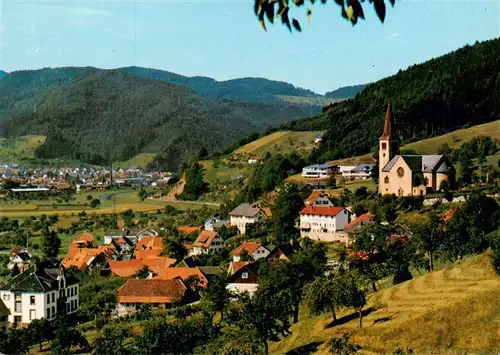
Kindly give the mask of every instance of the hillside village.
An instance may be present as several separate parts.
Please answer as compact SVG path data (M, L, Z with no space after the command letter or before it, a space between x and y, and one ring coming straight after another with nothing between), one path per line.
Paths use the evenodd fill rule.
M176 353L175 346L168 339L157 345L150 337L156 336L149 319L173 321L172 327L197 327L202 334L196 336L183 332L188 342L182 349L200 353L221 341L231 348L259 349L268 352L278 340L285 342L292 327L306 316L326 313L333 314L333 325L343 329L341 318L356 319L362 330L364 313L371 313L368 303L386 286L404 284L421 274L437 272L443 263L465 259L473 255L485 255L490 260L484 268L499 271L500 246L498 190L500 175L497 168L479 188L459 175L445 155L394 154L390 150L392 133L392 110L389 104L381 129L379 156L377 164L362 164L357 167L331 164L301 165L305 182L297 184L283 176L273 183L271 192L250 186L259 172L268 164L277 165L272 156L247 163L256 168L245 189L229 204L221 206L220 211L205 210L181 212L170 206L155 213L138 215L131 211L104 218L81 213L68 230L55 229L59 219L42 216L32 226L3 218L4 240L12 228L30 233L41 241L41 246L25 239L22 244L12 245L2 266L5 282L0 288L1 328L7 330L0 345L12 350L17 347L23 352L36 343L43 347L101 351L111 343L135 353L142 342ZM378 169L378 192L361 185L353 191L346 188L337 193L337 181L371 182ZM195 166L186 171L184 191L196 192L197 174L204 171ZM112 172L114 181L147 178L137 169ZM74 238L63 249L58 235L62 232ZM228 327L238 327L241 333L234 338L224 333ZM75 335L73 340L64 340L68 335L60 330L61 322ZM48 331L31 336L39 326ZM495 349L495 341L485 344L487 350ZM251 341L243 336L248 332L256 332ZM144 332L138 333L130 327L140 327ZM257 328L263 318L266 328ZM12 242L23 240L12 235ZM14 339L20 336L25 340L21 343Z

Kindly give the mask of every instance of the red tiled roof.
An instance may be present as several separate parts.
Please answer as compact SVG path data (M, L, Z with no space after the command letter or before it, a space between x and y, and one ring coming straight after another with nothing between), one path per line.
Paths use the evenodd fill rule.
M332 217L337 215L345 209L344 207L336 207L318 206L314 206L308 205L302 210L300 212L301 215L317 215L328 216L332 216Z
M451 220L454 215L456 211L456 209L452 208L444 212L443 211L442 217L441 217L444 223L446 223L450 220Z
M249 255L250 255L262 245L256 242L244 242L238 246L233 252L232 255L238 256L239 255L244 251L242 250L246 250Z
M187 243L185 243L184 246L187 250L188 248L188 250L193 248L193 244Z
M185 234L190 234L194 232L202 230L201 229L201 227L193 226L178 226L177 229L178 232Z
M178 279L164 280L138 279L132 279L126 281L124 285L118 289L118 303L171 303L180 300L185 296L187 288L182 281Z
M346 225L344 226L344 230L349 229L353 227L359 223L363 221L372 221L374 217L373 215L369 213L366 213L361 215Z
M104 253L101 249L93 248L71 248L68 252L62 261L60 265L67 269L74 266L79 270L84 270L94 258Z
M156 272L162 269L166 269L170 267L175 264L176 260L174 259L163 257L150 257L152 258L142 259L143 260L136 259L120 261L109 261L110 268L112 273L116 276L121 277L130 277L134 275L145 266Z
M216 232L212 232L204 230L200 234L196 240L193 244L194 247L198 247L209 248L215 238L216 238L217 234Z
M155 280L167 280L171 279L180 278L185 281L192 276L197 276L200 282L203 287L207 287L208 281L205 276L198 267L191 268L181 267L177 267L175 268L152 268L153 272L157 275L152 278Z
M233 261L230 263L229 270L229 274L231 275L235 273L243 267L249 264L251 264L251 261L241 261L237 262Z
M135 249L138 250L159 249L163 250L163 241L161 237L157 237L147 236L143 238L136 244Z
M73 242L74 243L85 243L87 244L92 243L94 242L94 238L90 233L86 232L84 232L84 233L78 236Z
M324 193L320 191L314 191L306 198L305 203L305 205L310 205L314 203L317 199L319 197Z
M157 257L162 253L163 249L154 248L156 249L137 250L136 250L134 254L136 259L148 259L152 258Z
M9 256L12 257L18 254L23 250L25 249L24 247L20 246L17 246L13 247L9 253Z
M121 244L128 244L125 240L123 236L121 237L118 239L117 239L115 243L120 245Z

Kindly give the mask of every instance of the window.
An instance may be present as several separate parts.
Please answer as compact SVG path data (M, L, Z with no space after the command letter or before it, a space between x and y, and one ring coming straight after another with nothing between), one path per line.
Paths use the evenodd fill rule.
M389 183L389 178L387 175L384 179L384 183L387 184Z
M30 320L36 319L36 310L32 309L30 309Z
M54 317L56 312L55 313L56 309L55 311L55 306L52 306L52 312L51 312L53 317Z
M46 309L47 319L50 319L51 318L50 309L51 308L48 308Z
M49 304L50 302L50 294L47 294L46 297L46 304Z
M397 170L397 173L398 177L403 177L404 175L404 169L401 167L400 166Z
M55 302L55 292L53 292L52 295L52 302Z
M36 298L34 297L36 296L30 296L30 305L35 305Z
M248 279L248 272L243 272L242 275L242 279Z
M15 312L22 312L22 306L21 301L15 301Z
M21 300L21 293L17 292L19 293L15 293L14 297L16 301L17 300Z
M382 150L383 150L387 149L387 145L386 142L383 142L381 145Z
M5 301L9 301L10 299L10 294L4 294L3 297L4 302Z

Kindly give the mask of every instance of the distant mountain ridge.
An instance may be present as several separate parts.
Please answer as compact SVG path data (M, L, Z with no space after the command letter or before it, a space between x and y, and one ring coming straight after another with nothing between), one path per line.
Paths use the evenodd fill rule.
M8 75L8 73L2 70L0 70L0 81L4 76Z
M29 134L47 135L47 139L38 152L42 158L73 158L98 163L110 158L114 160L124 160L142 152L163 154L166 169L175 170L184 159L191 157L204 147L212 152L230 144L251 132L262 131L302 115L302 111L296 107L288 105L270 105L258 103L211 99L198 95L190 87L135 76L120 70L101 70L93 68L61 68L9 73L0 83L0 136L19 136Z

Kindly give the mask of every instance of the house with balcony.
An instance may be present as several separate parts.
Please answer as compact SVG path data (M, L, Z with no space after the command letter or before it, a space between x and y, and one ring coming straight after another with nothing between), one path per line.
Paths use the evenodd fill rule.
M57 314L62 313L71 314L77 311L79 306L79 286L77 280L65 276L64 269L49 268L45 268L41 265L35 265L15 277L9 282L0 288L0 297L6 307L9 311L8 320L9 326L16 328L25 327L35 319L45 318L49 320L54 319Z
M323 178L329 178L334 175L336 170L336 166L328 164L313 164L315 165L310 165L303 168L302 171L302 177L310 178L314 178L318 179Z
M309 238L314 240L331 242L332 241L348 242L348 235L342 230L349 221L349 212L343 207L338 207L326 205L322 206L309 205L300 211L300 227L301 237Z

